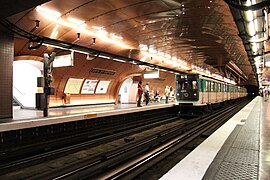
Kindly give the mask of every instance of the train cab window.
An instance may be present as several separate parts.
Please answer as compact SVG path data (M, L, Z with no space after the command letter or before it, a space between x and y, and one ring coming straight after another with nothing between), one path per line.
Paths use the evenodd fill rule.
M198 81L192 81L192 89L194 90L198 89L197 82Z
M179 100L187 100L191 101L198 100L199 93L198 92L198 84L197 80L189 79L180 79L178 82L178 92L179 96L176 98L179 98Z

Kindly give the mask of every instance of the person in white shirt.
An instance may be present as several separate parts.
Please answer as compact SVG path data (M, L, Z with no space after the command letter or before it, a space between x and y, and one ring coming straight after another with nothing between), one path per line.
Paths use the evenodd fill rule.
M144 93L146 101L146 105L148 105L150 99L149 90L149 85L150 84L146 83L145 88L145 92Z

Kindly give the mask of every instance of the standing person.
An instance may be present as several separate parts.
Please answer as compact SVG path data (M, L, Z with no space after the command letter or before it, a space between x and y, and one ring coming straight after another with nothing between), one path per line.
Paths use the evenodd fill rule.
M142 81L139 81L138 86L138 90L137 95L138 93L138 98L137 107L142 107L141 104L141 100L143 92L142 83Z
M172 103L174 100L174 91L172 86L170 86L170 93L169 98L170 96Z
M145 93L146 105L148 105L150 98L149 89L149 85L147 82L145 88Z
M166 100L165 98L165 103L168 103L168 99L170 94L170 90L169 86L166 86L164 94L165 94Z

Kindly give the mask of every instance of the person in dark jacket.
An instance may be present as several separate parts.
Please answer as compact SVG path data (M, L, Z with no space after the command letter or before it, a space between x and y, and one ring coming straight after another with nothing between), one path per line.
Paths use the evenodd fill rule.
M143 95L142 81L139 81L138 86L138 92L137 90L138 98L137 107L143 107L141 105L142 93Z

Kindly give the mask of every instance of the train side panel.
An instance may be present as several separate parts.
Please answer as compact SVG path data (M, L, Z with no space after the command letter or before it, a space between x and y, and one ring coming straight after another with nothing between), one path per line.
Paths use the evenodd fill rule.
M182 75L176 75L176 94L177 100L180 104L185 105L183 104L194 106L205 106L209 104L214 104L243 97L247 96L247 92L245 88L240 87L227 84L224 82L212 79L211 78L200 75L189 74L186 74Z

